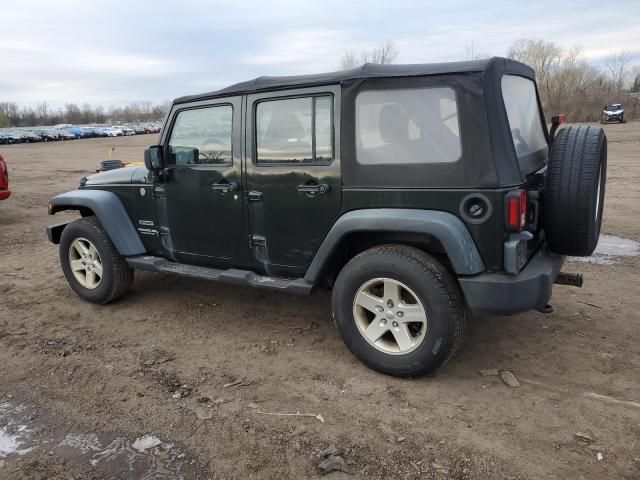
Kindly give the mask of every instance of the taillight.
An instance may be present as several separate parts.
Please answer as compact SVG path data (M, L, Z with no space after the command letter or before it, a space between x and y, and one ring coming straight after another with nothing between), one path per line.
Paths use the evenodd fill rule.
M507 229L514 231L522 231L526 227L527 221L527 190L517 190L506 193L506 211Z

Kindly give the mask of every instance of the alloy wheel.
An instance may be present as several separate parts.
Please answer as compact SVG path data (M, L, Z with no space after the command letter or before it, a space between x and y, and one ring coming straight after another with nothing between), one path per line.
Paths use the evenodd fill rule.
M426 310L416 294L411 289L401 282L390 278L375 278L362 285L358 290L355 296L353 306L353 316L358 330L368 343L378 350L387 354L398 355L406 354L416 349L423 341L426 335L428 324Z

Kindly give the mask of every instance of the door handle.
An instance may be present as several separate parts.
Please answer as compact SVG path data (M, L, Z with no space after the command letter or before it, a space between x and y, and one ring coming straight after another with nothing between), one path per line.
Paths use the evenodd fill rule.
M211 185L211 189L223 193L237 191L239 188L239 183L235 182L222 181L222 182L215 183Z
M324 194L330 190L330 186L327 184L304 184L296 186L298 192L309 194L307 195Z

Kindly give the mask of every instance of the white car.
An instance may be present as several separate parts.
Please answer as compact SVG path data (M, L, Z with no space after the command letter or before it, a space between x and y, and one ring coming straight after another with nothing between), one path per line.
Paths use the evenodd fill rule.
M106 129L109 137L123 136L124 134L123 130L119 128L115 127L110 127Z
M624 116L624 110L621 104L613 104L609 105L604 106L601 118L601 123L614 122L625 123Z

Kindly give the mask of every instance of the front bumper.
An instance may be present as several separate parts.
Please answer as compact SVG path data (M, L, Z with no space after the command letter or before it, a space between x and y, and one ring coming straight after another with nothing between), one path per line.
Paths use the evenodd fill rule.
M459 278L459 283L471 311L475 314L488 314L509 315L545 307L549 302L552 292L552 287L562 267L564 260L564 256L553 254L544 246L534 256L525 268L516 275L501 273L485 273L473 276Z

